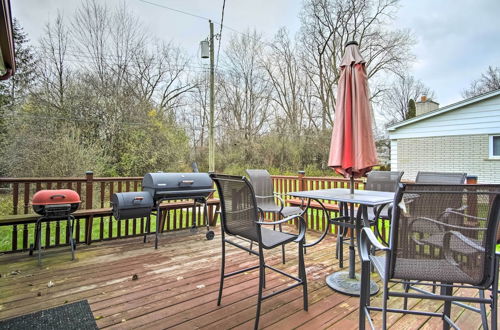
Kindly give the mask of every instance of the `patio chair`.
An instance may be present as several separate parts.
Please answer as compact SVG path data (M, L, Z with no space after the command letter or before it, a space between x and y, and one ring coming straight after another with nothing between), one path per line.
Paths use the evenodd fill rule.
M399 184L404 173L403 171L371 171L367 176L367 180L365 184L365 190L379 191L390 192L396 192ZM379 233L378 223L379 219L386 220L390 220L390 216L389 211L392 207L390 205L386 205L381 207L375 208L368 208L368 217L371 223L373 224L377 234L381 238L385 237Z
M247 169L246 172L255 192L257 204L261 221L264 221L265 217L265 213L272 213L277 214L281 219L292 215L301 214L303 210L299 207L285 206L285 203L278 193L274 193L272 178L267 170L259 169ZM285 263L285 249L283 244L282 249L282 262ZM278 224L279 231L282 231L282 224ZM276 204L276 199L279 200L280 204Z
M431 172L419 171L416 176L415 183L420 183L424 184L428 183L433 184L464 184L466 179L466 173L450 172Z
M382 311L382 329L386 328L387 313L390 312L439 317L443 319L443 328L457 327L450 318L452 302L460 302L462 307L468 306L470 310L481 313L483 328L488 329L485 307L486 303L491 306L491 329L497 329L498 279L499 254L495 252L495 241L497 229L500 219L500 185L475 185L401 184L395 197L393 210L389 246L380 243L371 229L366 227L361 230L360 239L360 253L362 264L359 328L364 329L367 321L374 328L370 313L374 311ZM457 225L452 217L442 216L444 212L455 206L454 201L459 199L463 201L475 200L486 220L480 221L473 231L477 233L477 238L473 240L463 234L464 230L471 230L471 228ZM395 308L387 306L389 297L397 297L438 300L445 302L441 312L429 312ZM416 227L429 233L443 233L442 251L434 253L419 245L419 238L412 229ZM370 306L369 284L371 263L383 281L382 307ZM440 293L436 294L416 287L417 293L396 291L397 286L390 286L390 283L400 283L404 285L435 286L440 287ZM484 293L477 297L453 295L453 289L479 288L481 294L490 289L491 293L486 299ZM370 255L371 245L382 251L385 255ZM474 255L474 266L463 254ZM463 303L479 303L483 307L479 309Z
M303 309L308 311L307 282L304 261L304 251L303 247L306 227L305 220L299 215L293 215L274 222L265 222L261 220L253 187L245 177L214 174L210 174L218 189L221 204L222 252L220 286L217 305L220 306L225 278L250 271L259 268L259 281L255 328L258 328L261 306L261 302L266 299L299 286L303 287ZM293 242L298 244L298 278L267 264L264 257L264 251ZM227 243L244 250L259 257L259 264L254 266L225 274L225 247ZM265 269L271 269L297 282L282 289L264 296L262 291L265 287ZM275 231L263 227L267 225L278 225L295 219L299 219L299 234ZM255 241L258 245L258 251L252 250L226 237L226 235L249 241Z
M399 183L404 172L402 171L371 171L367 176L367 180L365 184L365 190L392 192L396 191ZM388 205L384 205L380 207L371 207L367 209L368 217L370 223L374 228L377 235L386 245L387 243L384 237L386 236L379 232L378 223L379 219L386 220L390 220L389 210L392 206ZM344 244L344 237L347 233L348 228L347 226L341 229L340 229L336 244L336 255L340 265L343 265L343 251L342 244Z

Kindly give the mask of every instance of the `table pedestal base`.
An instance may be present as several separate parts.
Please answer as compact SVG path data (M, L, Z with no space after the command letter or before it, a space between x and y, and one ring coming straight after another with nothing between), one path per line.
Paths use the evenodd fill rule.
M361 275L355 272L355 278L353 279L349 278L349 271L340 271L327 276L326 278L326 282L329 287L338 292L352 296L360 296L361 280ZM374 281L370 281L370 295L374 295L379 291L379 287Z

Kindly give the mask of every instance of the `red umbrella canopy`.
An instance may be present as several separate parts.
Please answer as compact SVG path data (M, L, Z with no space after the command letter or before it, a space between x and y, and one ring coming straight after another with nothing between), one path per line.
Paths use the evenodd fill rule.
M357 42L351 42L346 45L345 53L340 66L341 74L338 85L335 116L335 120L332 135L328 165L340 174L346 177L350 176L356 178L360 177L371 170L373 166L378 164L376 149L373 135L371 109L365 62L360 53Z

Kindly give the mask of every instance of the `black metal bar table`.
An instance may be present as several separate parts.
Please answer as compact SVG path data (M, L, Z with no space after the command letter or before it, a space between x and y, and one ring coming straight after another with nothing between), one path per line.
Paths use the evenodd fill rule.
M348 189L325 189L319 190L293 192L287 193L291 196L309 200L303 214L306 213L311 200L315 200L322 206L330 225L339 225L345 229L348 228L355 229L357 238L361 227L369 224L367 208L381 206L392 202L395 194L391 192L387 192L364 190L354 190L354 194ZM346 294L354 296L359 296L360 288L360 275L355 273L355 251L354 236L351 232L349 246L349 271L339 271L327 276L326 281L328 286L337 291ZM322 201L337 201L340 205L340 216L335 218L331 218L329 213L324 206ZM323 240L328 232L330 226L326 225L323 233L317 241L305 245L305 247L314 246ZM370 287L370 294L374 294L378 292L378 287L376 283L372 281ZM357 203L358 209L354 208ZM343 264L338 265L342 268Z

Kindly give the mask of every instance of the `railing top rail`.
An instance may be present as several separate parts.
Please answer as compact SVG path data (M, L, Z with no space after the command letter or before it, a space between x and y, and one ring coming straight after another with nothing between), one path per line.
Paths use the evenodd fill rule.
M86 180L85 178L81 177L55 177L33 178L9 178L4 177L0 178L0 183L26 183L47 182L85 182Z
M85 182L88 180L84 177L53 177L31 178L24 177L22 178L14 178L0 177L0 183L26 183L49 182ZM105 181L107 182L112 181L142 181L143 177L93 177L92 181L100 182Z

